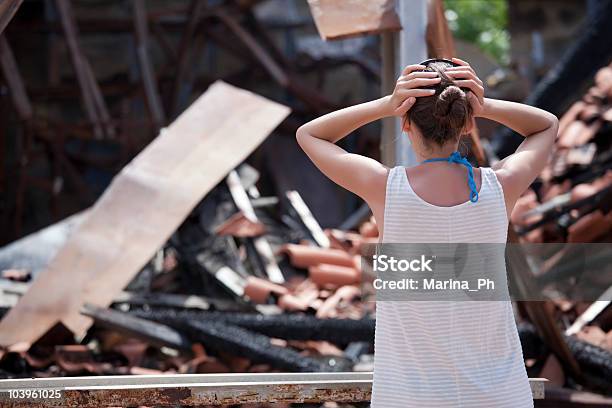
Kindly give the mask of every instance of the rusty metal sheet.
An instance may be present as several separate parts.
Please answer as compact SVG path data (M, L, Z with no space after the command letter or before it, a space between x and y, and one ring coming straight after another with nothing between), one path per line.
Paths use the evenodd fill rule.
M328 401L345 402L369 401L371 394L372 372L304 373L286 373L249 373L160 375L106 376L40 379L0 380L0 400L8 407L88 407L111 406L174 406L229 405L251 403L320 403ZM9 400L8 390L18 391L23 390L60 390L62 398L38 400L15 399ZM543 399L547 380L542 378L530 378L533 399Z
M169 237L206 193L225 177L227 173L247 157L289 113L289 108L218 80L150 144L119 173L66 243L34 282L30 289L0 323L0 344L7 346L20 342L33 343L59 320L78 336L82 336L91 323L89 318L79 315L79 309L85 302L104 307L108 306Z
M372 34L388 31L399 31L402 27L398 16L395 10L395 0L347 0L343 1L331 0L308 0L312 15L320 35L324 40L332 40L361 35Z

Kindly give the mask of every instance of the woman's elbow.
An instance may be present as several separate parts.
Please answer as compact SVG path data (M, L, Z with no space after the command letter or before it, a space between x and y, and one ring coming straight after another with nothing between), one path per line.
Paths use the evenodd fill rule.
M558 132L559 126L559 120L557 116L551 113L550 113L549 117L550 123L549 127L553 136L553 140L554 138L556 140Z
M304 150L304 143L305 139L309 136L303 125L297 129L296 134L296 140L299 146L303 148Z
M544 133L548 135L547 140L547 146L550 155L554 149L555 142L558 137L559 121L556 115L551 113L549 116L549 125L547 131Z
M543 129L535 133L541 133L549 136L553 141L556 139L558 131L559 123L557 116L549 112L545 111L546 126Z

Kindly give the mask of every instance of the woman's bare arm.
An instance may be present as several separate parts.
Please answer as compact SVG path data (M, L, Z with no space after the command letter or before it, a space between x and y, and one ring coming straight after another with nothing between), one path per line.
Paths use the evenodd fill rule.
M440 80L436 73L424 72L412 72L425 67L418 65L407 66L398 80L393 94L371 101L349 107L324 115L305 124L298 129L296 133L297 142L313 162L326 176L339 185L356 194L369 203L375 197L380 196L379 186L385 188L379 181L386 179L388 169L376 160L360 155L349 153L335 143L360 127L379 119L390 116L403 116L413 104L418 96L428 96L434 93L434 90L418 89L418 87L434 84Z
M482 112L480 116L497 122L510 128L526 138L512 155L505 158L493 166L503 187L508 203L514 204L519 197L531 184L541 172L548 162L558 132L558 120L556 116L544 110L524 104L500 100L485 98Z
M335 143L361 126L387 116L385 109L386 101L382 98L346 108L318 118L300 127L296 133L297 142L319 170L337 184L358 195L367 202L370 200L371 195L375 193L376 179L384 176L387 170L382 164L372 158L348 152Z

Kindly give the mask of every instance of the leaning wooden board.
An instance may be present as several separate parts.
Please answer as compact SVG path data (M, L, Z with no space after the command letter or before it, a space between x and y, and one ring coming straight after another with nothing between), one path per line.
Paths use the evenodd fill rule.
M237 165L247 157L276 127L289 113L289 108L254 94L217 81L150 144L117 175L104 193L90 210L89 214L34 282L29 290L0 323L0 345L7 346L23 342L26 348L60 320L80 338L91 324L91 319L79 314L80 306L85 303L101 306L108 306L113 300L171 235L202 198Z

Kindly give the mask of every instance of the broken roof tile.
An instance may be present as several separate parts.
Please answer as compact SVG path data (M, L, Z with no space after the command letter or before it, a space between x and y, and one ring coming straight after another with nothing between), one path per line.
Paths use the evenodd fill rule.
M361 291L359 287L355 285L349 284L338 288L334 294L324 301L322 305L317 310L316 316L319 318L330 318L337 317L340 308L339 307L341 303L348 303L361 294Z
M600 111L600 106L596 104L589 104L580 112L579 117L579 119L583 121L588 123L601 116Z
M256 303L267 303L268 298L272 293L276 293L278 295L283 295L289 292L284 286L272 282L268 280L252 276L247 277L247 283L244 289L244 295L252 301Z
M375 223L371 221L366 221L361 225L359 229L359 233L364 237L369 238L375 238L379 236L379 232L377 227Z
M568 237L567 241L573 243L582 243L593 242L599 237L611 231L612 229L612 212L605 215L599 210L584 215L575 223L568 228Z
M595 76L595 83L598 89L602 90L605 93L609 95L612 90L612 67L610 66L599 69Z
M326 285L344 285L358 283L360 280L361 274L356 268L329 264L319 264L309 268L309 276L312 281L321 286Z
M329 248L322 248L308 245L286 244L281 247L281 252L286 253L289 257L291 264L296 267L305 268L322 263L346 266L354 266L354 260L348 253L342 250Z
M215 233L221 235L229 235L237 237L254 237L262 235L266 229L262 222L250 220L241 210L231 216L221 224L215 228Z
M575 121L578 116L586 106L586 103L583 101L575 101L571 106L561 117L559 120L558 134L560 135L563 134L568 126Z

